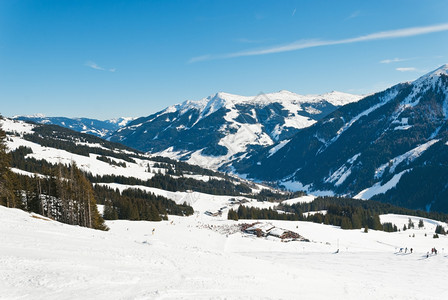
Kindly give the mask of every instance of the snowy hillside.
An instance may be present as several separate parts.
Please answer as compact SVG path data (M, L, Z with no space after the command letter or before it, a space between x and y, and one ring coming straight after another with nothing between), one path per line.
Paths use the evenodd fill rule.
M150 116L133 121L127 126L120 129L111 137L112 141L119 142L143 151L178 159L206 167L217 168L228 165L231 161L241 159L248 149L271 145L289 138L299 130L310 126L342 105L358 101L362 96L353 95L339 92L333 92L322 95L300 95L287 91L281 91L276 93L262 94L250 97L230 94L221 92L198 101L189 100L177 105L171 106L162 111Z
M161 222L133 221L108 221L110 231L106 232L62 224L33 214L0 206L0 237L0 288L2 298L65 299L93 298L98 299L293 299L298 297L308 299L442 299L446 292L444 281L448 260L445 235L436 240L429 236L437 222L424 220L425 228L396 233L370 231L364 234L361 230L342 230L336 227L303 222L270 221L275 227L297 231L311 241L283 243L276 239L258 238L242 233L235 229L237 222L200 215L185 217L170 216L170 220ZM385 219L394 221L407 220L408 216L386 215ZM426 256L433 246L438 250L438 254Z
M273 207L275 203L257 201L254 196L263 189L270 188L221 173L165 159L143 154L118 144L113 144L102 139L47 125L36 125L5 118L0 121L0 127L7 132L6 146L10 152L14 153L26 150L23 161L32 160L36 163L13 165L12 169L14 173L31 177L37 176L43 178L50 176L41 174L43 162L53 165L61 164L65 166L76 164L78 168L91 176L92 183L97 186L104 186L121 192L132 189L136 189L169 199L180 205L185 204L198 208L197 212L204 213L205 211L199 203L216 204L212 206L214 213L225 206L224 214L231 207L238 207L240 202L244 202L246 206L264 208ZM37 164L41 170L29 169L33 164ZM281 197L287 193L278 192ZM124 185L123 180L129 183Z

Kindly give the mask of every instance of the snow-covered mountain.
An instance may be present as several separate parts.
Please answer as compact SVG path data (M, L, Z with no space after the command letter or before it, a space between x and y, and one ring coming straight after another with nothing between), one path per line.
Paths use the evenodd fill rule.
M262 150L250 152L245 159L232 165L238 173L260 180L282 181L288 188L316 190L326 190L330 193L377 199L412 208L448 211L448 145L448 65L444 65L412 82L399 84L381 92L342 107L320 120L314 125L299 132L287 142L275 144Z
M56 117L47 117L41 114L36 115L26 116L15 116L13 119L28 121L31 121L40 124L52 124L71 129L76 131L93 135L106 139L110 137L113 133L122 127L126 126L130 122L136 118L125 117L106 120L101 120L85 118L78 118Z
M276 93L262 94L252 97L242 96L225 93L218 93L198 101L186 101L180 104L168 107L164 110L150 116L137 119L120 129L111 137L111 141L119 142L137 149L190 162L201 166L217 168L225 163L242 158L249 149L256 149L289 139L301 129L308 127L343 105L358 101L361 96L337 92L333 92L322 95L300 95L287 91L281 91Z

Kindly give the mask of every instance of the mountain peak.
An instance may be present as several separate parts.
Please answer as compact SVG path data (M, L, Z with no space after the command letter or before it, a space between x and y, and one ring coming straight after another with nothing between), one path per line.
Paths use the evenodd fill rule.
M413 82L416 84L418 84L428 80L431 81L437 80L441 75L443 75L447 76L448 74L448 64L444 64L438 68L422 76Z
M423 76L433 76L448 75L448 64L445 64L441 66L433 71L432 71L425 75Z

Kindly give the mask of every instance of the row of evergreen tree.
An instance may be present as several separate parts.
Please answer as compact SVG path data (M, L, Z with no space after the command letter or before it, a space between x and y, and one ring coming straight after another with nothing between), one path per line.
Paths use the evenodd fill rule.
M236 184L229 180L223 180L211 178L207 181L199 180L187 177L178 177L176 178L168 174L162 174L158 173L148 180L143 180L132 177L127 177L119 175L108 175L98 176L88 175L90 181L94 183L116 183L130 185L139 185L158 188L169 191L186 191L193 190L199 192L215 195L220 195L239 196L243 194L251 193L252 189L244 183Z
M161 196L157 196L151 193L148 193L139 189L128 189L121 192L117 189L115 190L106 186L96 184L94 187L95 194L99 204L104 204L104 218L110 220L120 219L135 220L159 221L163 219L168 220L167 214L186 216L193 214L193 208L185 203L180 206L173 201Z
M286 213L277 211L270 208L268 209L263 209L252 207L240 206L237 211L230 209L228 215L228 219L234 220L245 219L265 219L278 220L301 221L305 221L329 225L339 226L343 229L353 229L368 228L390 232L399 231L396 225L389 223L381 224L378 213L371 215L371 211L360 209L356 209L355 213L348 215L344 214L348 207L343 208L335 206L330 206L326 214L320 213L308 214Z
M278 206L287 213L272 209L263 209L252 207L240 206L237 211L230 209L228 215L228 219L236 220L241 219L268 219L300 221L308 221L330 225L339 226L343 229L359 229L363 228L393 232L400 230L395 224L389 223L381 223L379 216L382 214L389 214L389 213L410 215L439 220L444 222L448 222L448 215L442 213L426 212L407 209L394 206L387 204L374 201L362 201L353 199L338 197L318 197L313 202L307 203L298 203L290 206L286 205ZM408 225L409 229L415 226L410 218ZM436 230L440 233L444 234L442 225ZM418 223L419 228L423 227L423 220ZM316 212L312 214L306 213L311 211ZM405 224L404 231L407 228ZM326 211L322 213L318 211Z
M345 215L352 215L357 208L368 210L373 214L377 214L378 215L392 213L394 214L411 215L424 218L428 218L444 222L448 222L448 214L437 212L428 212L420 210L414 210L392 205L392 204L375 201L363 201L356 199L332 196L327 196L325 197L317 197L314 201L307 203L297 203L290 206L286 205L282 205L281 208L286 211L301 214L305 212L313 211L328 210L329 206L347 207L351 207L346 211L342 209Z

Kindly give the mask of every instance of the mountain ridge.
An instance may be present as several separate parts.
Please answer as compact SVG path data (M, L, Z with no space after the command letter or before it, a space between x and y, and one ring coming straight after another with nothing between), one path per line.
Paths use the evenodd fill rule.
M240 159L248 149L271 145L278 141L282 141L292 136L299 130L311 125L341 105L358 101L362 96L348 94L340 92L333 92L322 95L308 95L304 96L284 90L276 93L260 94L254 97L237 95L220 92L196 101L187 100L179 104L170 106L161 111L146 117L138 118L119 130L111 137L111 141L119 142L142 151L153 153L217 169L230 160Z
M117 130L122 127L126 125L130 122L136 118L129 117L124 117L102 120L88 118L78 117L74 118L64 117L47 117L42 114L36 114L34 115L27 115L21 116L19 115L12 117L12 119L26 121L30 121L39 124L51 124L56 125L74 130L78 132L91 134L92 135L106 139L107 139Z

